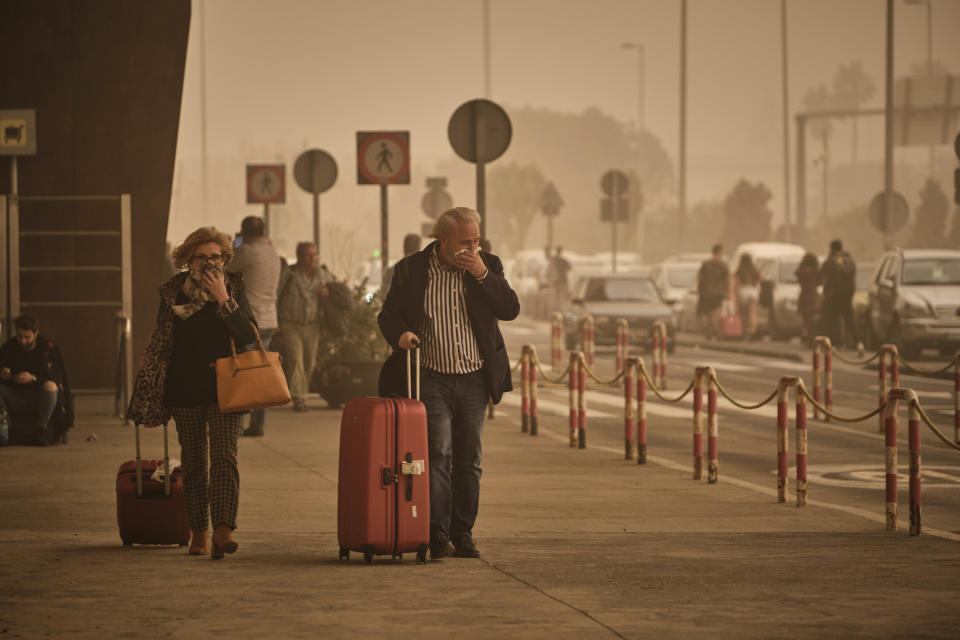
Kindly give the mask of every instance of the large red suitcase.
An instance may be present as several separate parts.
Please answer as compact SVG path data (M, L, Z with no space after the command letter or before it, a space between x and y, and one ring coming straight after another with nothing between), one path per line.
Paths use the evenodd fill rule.
M416 399L370 398L352 398L347 403L342 414L340 438L338 502L338 537L341 559L349 559L349 551L362 552L367 562L372 562L374 555L390 555L394 558L401 558L403 553L416 552L418 563L426 563L430 532L427 421L425 406ZM419 357L415 369L419 373Z
M183 475L181 467L169 468L167 425L163 425L164 460L142 460L140 448L140 426L136 426L136 458L120 465L116 480L118 525L120 536L125 547L133 544L170 545L177 544L183 547L189 543L190 535L183 489ZM156 468L165 466L169 472L165 473L163 481L150 480Z

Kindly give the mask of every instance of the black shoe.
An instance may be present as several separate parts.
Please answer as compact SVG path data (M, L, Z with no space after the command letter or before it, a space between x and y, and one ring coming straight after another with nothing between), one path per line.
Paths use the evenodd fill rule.
M480 553L470 534L463 534L456 537L453 542L454 550L454 555L458 557L475 558L479 557Z
M247 437L260 437L264 436L264 432L262 428L248 428L242 431L242 436Z
M454 554L454 548L446 535L441 533L435 536L430 543L430 551L431 559L434 560L450 556Z

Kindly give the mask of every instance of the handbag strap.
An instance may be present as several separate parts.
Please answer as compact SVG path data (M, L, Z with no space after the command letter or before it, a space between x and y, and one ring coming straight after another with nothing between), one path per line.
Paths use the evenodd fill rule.
M258 350L262 353L265 360L266 360L266 352L260 335L256 325L253 321L249 321L253 330ZM238 357L236 350L235 341L231 335L229 338L232 356L236 361Z

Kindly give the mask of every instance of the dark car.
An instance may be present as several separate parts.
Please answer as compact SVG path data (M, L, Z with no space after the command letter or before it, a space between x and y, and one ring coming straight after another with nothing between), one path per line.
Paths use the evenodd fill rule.
M650 332L655 321L661 320L666 323L668 334L668 348L672 353L674 346L675 322L672 307L666 303L647 271L635 271L627 274L596 275L580 278L572 289L571 310L565 315L565 337L567 349L573 350L580 344L583 324L587 314L593 315L595 326L595 345L616 345L617 320L627 319L631 344L649 344Z

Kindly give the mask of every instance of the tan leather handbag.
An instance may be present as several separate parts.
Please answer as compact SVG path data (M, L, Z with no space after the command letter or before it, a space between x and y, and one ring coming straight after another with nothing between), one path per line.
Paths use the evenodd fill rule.
M281 365L279 353L266 351L259 334L254 324L257 349L238 354L232 337L230 340L232 356L218 359L215 364L219 410L224 413L240 412L283 405L291 401L291 397Z

